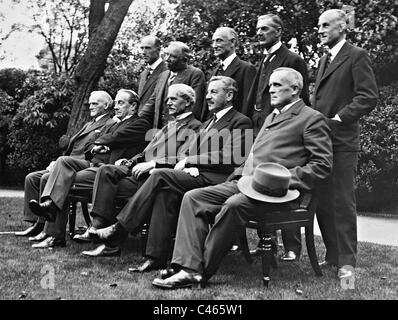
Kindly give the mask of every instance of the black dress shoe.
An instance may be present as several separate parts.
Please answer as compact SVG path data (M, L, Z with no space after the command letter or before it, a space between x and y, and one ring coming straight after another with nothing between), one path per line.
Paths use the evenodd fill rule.
M42 241L42 242L35 244L32 245L32 248L36 248L40 249L47 248L60 247L64 247L66 246L66 242L65 239L58 239L54 237L50 236L49 237Z
M159 262L155 259L149 258L141 265L137 267L128 269L129 272L135 272L142 273L165 268L165 263L161 263Z
M33 225L22 231L19 231L15 232L15 235L18 236L25 236L32 237L38 235L44 228L44 223L35 222Z
M192 288L205 288L205 283L204 278L198 273L189 273L184 270L180 270L179 272L170 277L166 279L161 279L157 278L151 283L155 286L165 289L169 289Z
M337 264L335 264L326 260L319 262L319 266L322 268L337 268Z
M166 279L172 276L178 272L176 269L172 268L168 268L160 270L159 274L161 279Z
M298 259L296 253L293 251L289 251L285 252L283 256L281 258L282 261L290 262L294 261Z
M54 204L52 200L46 200L45 202L41 203L35 200L30 200L29 203L29 207L32 211L32 212L38 216L43 217L48 221L53 222L55 221L58 210L56 206Z
M92 250L84 251L81 254L85 256L92 257L107 257L120 256L121 252L121 250L119 246L113 247L105 246L107 245L103 244Z
M32 242L40 242L44 240L50 236L43 231L34 237L29 237L28 240Z
M72 239L73 240L80 243L86 243L91 242L93 241L95 237L94 237L92 232L90 231L95 231L96 229L92 226L88 228L83 234L79 234L75 235Z

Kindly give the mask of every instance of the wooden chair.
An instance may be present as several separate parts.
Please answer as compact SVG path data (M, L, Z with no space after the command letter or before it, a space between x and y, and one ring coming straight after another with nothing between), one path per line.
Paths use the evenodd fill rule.
M271 234L277 230L281 230L290 226L301 227L305 227L305 236L307 251L313 270L317 276L322 276L322 272L319 266L315 247L313 230L314 216L317 204L317 197L309 193L306 193L301 196L301 202L298 209L286 211L266 212L259 213L255 220L248 222L247 228L255 228L260 239L258 246L262 261L263 284L268 287L270 279L270 266L276 269L277 265L275 257L276 248L273 240ZM249 263L252 263L247 241L246 233L244 233L240 240L244 256Z
M92 190L85 189L74 187L73 186L70 190L68 197L69 197L69 234L72 239L76 231L75 230L77 203L80 203L82 210L84 219L88 228L91 224L91 221L87 205L91 203L92 195ZM142 256L146 255L145 254L149 228L149 224L145 223L141 231L140 244ZM120 211L126 203L130 197L117 197L115 200L115 207L117 211Z
M69 201L69 217L68 215L69 223L69 234L72 239L75 234L76 214L77 204L80 203L84 219L88 228L91 224L91 220L88 209L88 204L90 203L92 194L91 190L83 189L72 187L68 195Z

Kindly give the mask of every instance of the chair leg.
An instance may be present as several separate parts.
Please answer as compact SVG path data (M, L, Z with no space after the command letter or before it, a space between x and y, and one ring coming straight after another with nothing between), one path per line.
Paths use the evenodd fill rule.
M149 226L148 224L144 224L142 229L141 232L141 252L142 256L145 256L146 252L147 239L148 239Z
M76 202L73 200L71 200L70 203L70 210L68 219L69 223L69 233L70 237L73 237L75 233L76 212Z
M253 262L253 260L250 254L250 253L247 240L246 230L244 230L239 240L242 252L248 264L252 264Z
M260 239L259 245L258 245L260 252L262 260L263 281L263 285L267 287L268 288L270 280L270 269L272 264L273 266L275 258L273 255L272 246L272 238L270 234L264 234Z
M314 242L313 225L314 224L311 224L305 227L305 235L307 251L312 267L314 271L317 276L322 276L322 272L318 262L315 246Z
M91 221L90 216L88 210L88 205L86 201L81 201L81 206L84 219L88 227L91 225Z

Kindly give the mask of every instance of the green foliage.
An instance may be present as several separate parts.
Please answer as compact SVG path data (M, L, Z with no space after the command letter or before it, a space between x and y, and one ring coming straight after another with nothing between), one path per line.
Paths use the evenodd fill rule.
M252 0L244 1L235 0L231 1L223 0L215 1L207 0L198 2L193 0L182 0L176 9L176 15L169 30L163 36L166 41L175 40L186 42L193 51L193 58L194 64L206 72L210 71L217 62L212 54L211 37L216 28L220 26L228 26L234 28L239 35L240 43L238 54L246 60L256 64L261 58L263 48L259 47L255 37L257 17L262 14L271 13L279 14L286 24L282 40L286 43L292 38L296 38L298 51L312 66L317 56L318 40L313 28L317 25L318 7L316 0L296 1L281 1L277 0L271 1Z
M20 69L14 68L6 68L8 69L4 69L0 70L0 90L2 90L8 94L10 96L15 98L18 94L18 91L22 86L26 78L27 74L26 72Z
M355 9L354 26L350 31L348 38L355 44L367 50L371 58L376 75L379 84L385 85L398 80L398 75L396 71L398 67L398 1L384 0L373 1L371 0L352 0L338 1L322 0L321 10L332 8L341 8L345 5L351 6Z
M372 111L370 115L361 120L362 131L361 132L361 151L359 161L357 183L360 200L361 209L379 209L385 207L396 206L396 196L398 192L398 111L397 107L398 103L398 81L380 89L380 98L377 107Z
M33 94L28 97L20 104L18 109L10 124L8 138L8 144L12 151L8 155L8 165L14 169L21 169L27 171L41 169L57 156L59 155L58 140L61 135L65 132L72 104L73 88L73 83L69 77L63 75L59 76L42 74L36 78L36 81L29 82L29 76L23 89L30 90L40 85L40 89L34 90Z
M138 91L138 81L139 75L144 67L144 61L141 59L139 45L141 39L145 36L150 35L160 34L159 30L165 28L173 12L173 7L169 4L167 0L154 0L150 6L144 0L138 1L133 2L131 9L126 17L110 54L107 60L107 66L103 76L100 80L98 85L100 89L108 91L111 95L115 95L118 89L123 88L130 89Z
M14 98L9 95L4 91L0 89L0 107L1 105L0 112L0 172L4 168L6 155L9 151L9 146L7 142L7 136L9 132L9 125L12 119L15 114L18 107L18 104Z
M166 41L179 40L187 43L193 51L193 63L206 72L216 64L211 47L211 35L218 26L231 26L238 32L241 42L238 53L244 59L255 64L259 61L262 49L257 46L255 35L255 28L258 16L267 13L277 13L284 22L284 30L282 41L287 43L294 37L297 42L297 50L308 63L309 69L313 72L323 51L317 33L317 21L320 13L327 9L334 8L344 8L344 6L353 6L355 10L355 27L350 30L349 39L355 44L366 49L370 54L379 83L386 84L398 79L398 75L395 71L398 66L398 33L397 29L398 17L398 2L386 0L373 1L345 0L347 1L325 0L286 1L280 0L267 1L255 0L240 1L236 0L206 0L202 1L188 0L181 0L176 8L176 14L168 31L162 35Z

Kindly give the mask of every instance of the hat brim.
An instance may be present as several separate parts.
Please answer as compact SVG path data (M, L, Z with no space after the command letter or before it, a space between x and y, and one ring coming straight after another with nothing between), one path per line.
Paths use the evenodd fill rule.
M270 196L260 193L252 188L252 182L253 176L243 176L238 181L237 185L240 191L247 196L253 199L265 202L274 203L283 203L291 201L297 199L301 193L295 189L294 190L288 189L287 194L281 197L276 197Z

